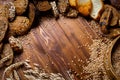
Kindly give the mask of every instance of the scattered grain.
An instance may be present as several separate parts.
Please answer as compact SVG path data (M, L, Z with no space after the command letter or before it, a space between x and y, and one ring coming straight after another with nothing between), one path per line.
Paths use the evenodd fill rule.
M16 70L13 71L14 75L14 79L16 80L20 80L20 78Z
M38 64L35 63L35 67L32 68L34 69L28 69L24 71L24 75L27 80L65 80L60 73L47 73L42 69L39 67L38 68ZM37 66L36 67L36 65L37 65Z
M87 75L83 77L84 79L89 80L104 80L102 79L106 80L110 80L108 75L106 73L103 62L104 55L108 47L108 44L112 43L111 42L111 40L104 38L100 38L102 39L97 39L93 40L93 44L90 46L89 47L90 53L90 57L88 61L87 60L88 65L87 66L83 66L83 73L87 73Z

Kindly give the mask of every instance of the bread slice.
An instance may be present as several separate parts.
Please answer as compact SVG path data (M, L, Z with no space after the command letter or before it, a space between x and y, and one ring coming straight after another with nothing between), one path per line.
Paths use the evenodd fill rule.
M104 8L103 1L101 0L91 0L92 4L92 9L90 15L93 19L98 20L100 17L100 15L102 11Z
M80 13L84 16L86 16L90 15L91 9L92 9L92 5L91 0L76 0L76 5L79 12Z

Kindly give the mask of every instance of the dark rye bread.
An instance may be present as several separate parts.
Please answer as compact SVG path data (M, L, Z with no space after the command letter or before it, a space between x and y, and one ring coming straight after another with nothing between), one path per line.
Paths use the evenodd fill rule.
M81 15L85 16L89 16L91 13L92 8L93 9L92 5L93 7L92 3L93 5L92 0L76 0L76 5L77 9Z

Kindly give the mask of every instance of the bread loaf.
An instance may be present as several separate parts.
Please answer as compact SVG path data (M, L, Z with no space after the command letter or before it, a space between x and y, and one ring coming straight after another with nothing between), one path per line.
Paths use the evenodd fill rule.
M76 5L79 12L80 13L84 16L86 16L90 15L91 9L92 9L92 5L91 0L76 0Z

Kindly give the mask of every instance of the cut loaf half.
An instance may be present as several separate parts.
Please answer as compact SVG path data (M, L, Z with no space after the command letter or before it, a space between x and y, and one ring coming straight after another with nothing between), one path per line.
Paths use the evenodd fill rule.
M102 0L91 0L92 4L92 7L90 15L93 19L98 20L100 17L100 15L104 7L103 2Z

